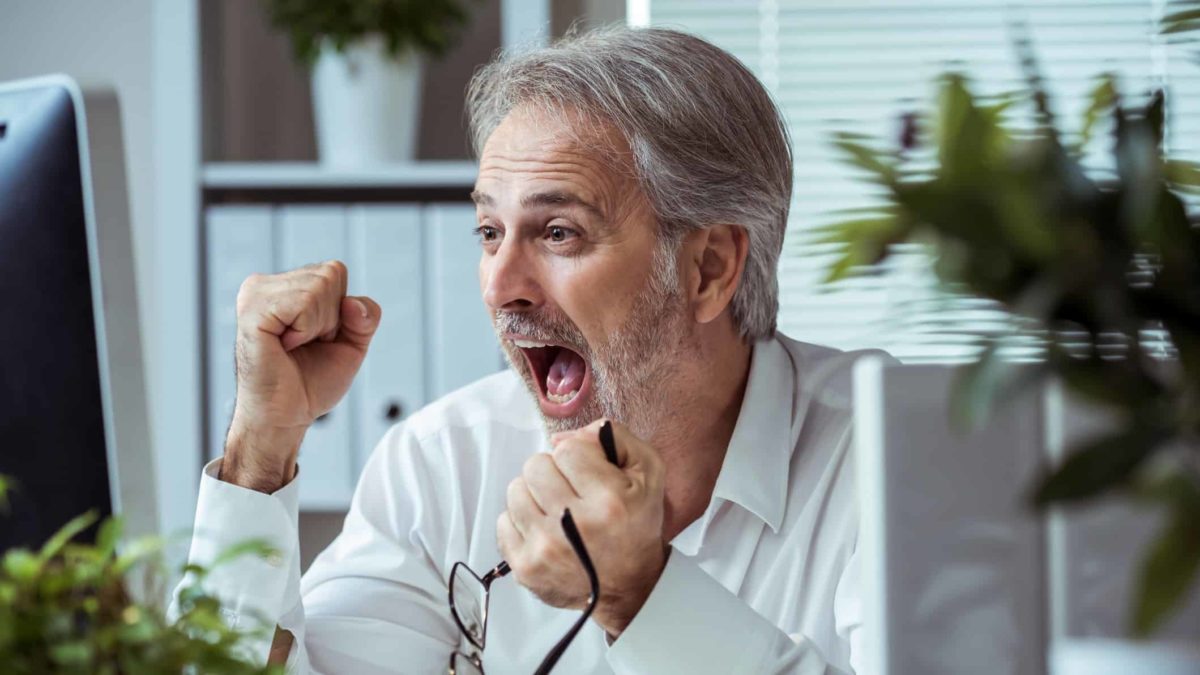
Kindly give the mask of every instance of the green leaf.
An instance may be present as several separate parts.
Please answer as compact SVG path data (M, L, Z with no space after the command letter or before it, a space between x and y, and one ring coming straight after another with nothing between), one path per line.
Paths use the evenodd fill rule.
M837 134L833 145L843 151L847 161L851 164L878 176L883 182L888 183L894 181L896 177L895 168L885 160L884 154L852 139L853 137L842 134Z
M134 566L146 560L159 553L165 545L165 541L160 537L148 536L139 538L129 543L118 557L114 564L114 570L119 573L125 573Z
M6 575L21 585L25 585L38 576L42 568L42 561L29 550L19 548L8 551L4 556L2 566Z
M1167 25L1174 24L1185 21L1200 20L1200 7L1194 7L1189 9L1178 9L1164 16L1162 22ZM1188 4L1196 5L1200 3L1179 3L1175 6L1184 6Z
M1166 440L1167 434L1162 431L1132 427L1082 444L1074 449L1066 461L1041 482L1034 493L1033 502L1038 507L1043 507L1051 503L1077 501L1093 497L1114 487L1131 482L1133 472Z
M1166 502L1169 509L1168 522L1143 558L1138 574L1136 599L1131 623L1135 635L1145 637L1154 632L1188 596L1188 590L1196 580L1200 564L1200 488L1185 473L1176 473L1149 489L1158 500Z
M1200 21L1196 20L1180 20L1171 22L1164 22L1165 26L1161 32L1162 35L1175 35L1193 32L1200 29Z
M115 550L123 529L123 521L117 517L113 517L104 521L100 526L96 540L96 549L105 557L111 555Z
M951 401L951 419L961 430L970 430L985 422L997 403L1011 399L1028 386L1034 383L1046 373L1046 364L1018 364L1004 358L1000 351L1006 344L1003 339L994 339L989 341L984 351L977 360L959 371L954 387L954 395Z
M11 506L9 496L14 489L16 484L14 479L6 475L0 474L0 513L8 514Z
M950 74L943 77L940 93L936 142L939 163L938 176L949 185L957 187L987 185L987 170L998 162L1008 144L1009 136L1000 125L1002 106L993 106L990 110L985 106L979 106L967 85L966 79L958 74Z
M49 655L53 662L60 666L67 668L83 668L91 665L93 660L94 652L93 646L84 640L75 640L51 645L49 649Z
M266 0L266 7L273 25L289 34L296 59L308 67L314 63L325 46L341 51L364 38L376 36L381 38L388 54L395 58L411 48L434 56L444 54L459 36L470 16L465 2L458 0Z
M1084 118L1076 148L1081 151L1087 146L1091 139L1096 125L1102 114L1112 109L1117 103L1117 94L1115 77L1111 72L1101 75L1097 84L1090 93L1089 102L1084 112Z
M279 550L264 539L257 538L243 541L233 545L218 554L211 564L210 569L218 567L242 556L251 555L264 559L268 559L282 555Z
M1188 189L1200 189L1200 164L1193 162L1177 159L1171 159L1164 162L1164 169L1166 178L1172 185Z
M39 554L40 558L44 561L49 559L55 555L72 539L97 521L98 515L95 511L91 510L74 518L56 532L43 546Z
M899 220L893 215L848 220L823 227L817 232L818 236L811 244L831 244L844 243L848 244L869 243L892 240L899 226Z

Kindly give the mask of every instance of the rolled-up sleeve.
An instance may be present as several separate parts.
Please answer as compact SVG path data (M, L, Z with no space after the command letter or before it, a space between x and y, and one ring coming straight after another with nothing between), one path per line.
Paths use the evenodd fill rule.
M609 649L606 659L614 672L623 675L635 675L668 672L727 673L798 673L806 675L831 675L839 672L828 665L815 645L801 635L790 637L707 574L691 558L673 550L661 577L640 611Z

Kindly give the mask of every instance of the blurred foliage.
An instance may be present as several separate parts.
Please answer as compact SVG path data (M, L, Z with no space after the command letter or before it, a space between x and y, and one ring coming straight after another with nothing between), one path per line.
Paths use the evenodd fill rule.
M221 603L201 586L210 569L192 565L186 566L187 579L178 596L178 618L169 621L163 606L133 601L128 584L137 577L146 584L145 597L161 598L161 540L142 539L120 548L121 524L117 518L100 522L94 546L71 541L98 521L96 515L89 512L70 521L38 550L12 548L0 560L0 671L14 675L56 673L145 675L181 672L282 675L283 668L255 666L244 651L250 639L268 634L267 627L249 630L230 628L221 615ZM223 554L214 567L241 555L272 555L272 551L262 542L248 542ZM0 480L0 499L4 498L11 486L8 480Z
M1200 166L1163 155L1164 95L1160 90L1135 101L1124 100L1114 76L1099 76L1074 143L1065 143L1027 41L1019 37L1015 43L1027 78L1021 94L989 99L974 95L966 78L956 74L943 75L934 113L906 115L898 143L890 144L850 134L838 134L833 142L885 195L879 208L860 209L823 231L821 242L845 244L842 256L829 268L828 281L842 279L888 259L897 244L923 242L934 257L937 276L949 288L998 302L1036 332L1045 346L1044 359L1019 369L1006 362L1002 339L992 338L978 361L965 370L956 399L957 415L976 422L993 403L1049 376L1059 378L1070 393L1107 410L1115 424L1111 432L1072 448L1065 460L1042 478L1030 497L1035 506L1078 504L1115 491L1151 502L1166 512L1166 525L1143 559L1130 625L1137 636L1148 635L1166 619L1195 581L1200 564L1200 230L1189 216L1182 197L1200 194ZM1164 29L1176 34L1200 27L1200 2L1188 2L1166 17ZM1102 140L1115 171L1084 171L1084 154ZM1147 347L1147 335L1165 335L1170 342L1155 351ZM1014 113L1014 105L1030 112L1023 117Z
M441 56L455 43L460 29L468 22L470 4L478 0L265 0L272 24L288 33L296 60L307 66L314 64L326 43L341 52L358 40L373 36L382 37L387 54L396 59L410 49L433 56Z

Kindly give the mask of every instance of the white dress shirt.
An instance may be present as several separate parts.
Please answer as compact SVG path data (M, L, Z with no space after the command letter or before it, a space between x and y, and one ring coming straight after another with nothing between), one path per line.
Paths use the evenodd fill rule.
M506 487L532 453L551 450L535 402L512 370L486 378L438 400L387 431L363 471L342 532L300 579L296 480L270 496L217 480L218 459L204 469L190 560L204 565L231 544L254 536L268 539L282 554L267 560L245 557L219 568L208 578L209 587L229 603L228 620L245 626L258 615L295 635L288 669L301 673L445 673L452 650L467 645L449 613L447 579L454 562L465 561L481 575L499 562L494 523L506 508ZM777 337L756 343L743 404L707 511L671 541L673 549L659 582L627 629L609 646L602 629L589 621L555 668L559 673L848 673L859 660L861 635L856 565L852 564L857 532L857 512L850 438L849 365L856 355ZM492 584L484 664L488 675L531 672L579 614L546 606L509 576ZM269 639L256 646L256 656L265 661Z

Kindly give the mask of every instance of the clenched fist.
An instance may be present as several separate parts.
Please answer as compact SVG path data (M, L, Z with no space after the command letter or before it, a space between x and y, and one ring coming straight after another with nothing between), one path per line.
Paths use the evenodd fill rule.
M666 564L669 548L662 531L664 516L664 467L658 451L619 423L612 423L619 466L607 462L598 435L603 419L577 430L552 435L553 453L535 453L508 487L507 508L497 522L498 546L519 582L550 606L583 608L590 591L584 570L562 531L560 519L564 509L569 507L599 577L600 595L592 618L612 636L618 636L634 618L657 583Z
M313 421L333 408L347 392L363 360L381 317L381 307L368 297L347 297L347 268L340 261L330 261L274 275L252 275L241 286L237 300L237 337L236 344L237 396L233 419L226 441L220 479L264 492L274 492L294 476L297 454L304 434Z

